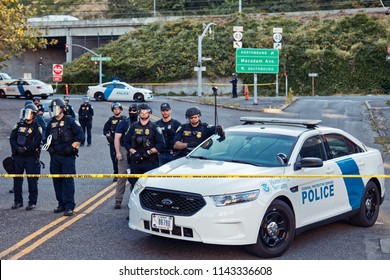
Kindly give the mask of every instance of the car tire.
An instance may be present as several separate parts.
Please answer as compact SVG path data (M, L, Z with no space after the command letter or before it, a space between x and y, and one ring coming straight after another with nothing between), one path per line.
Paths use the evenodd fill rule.
M134 101L139 102L143 102L145 101L144 96L143 94L138 92L139 93L135 93L134 96Z
M31 100L33 99L33 96L31 92L30 91L26 91L25 94L26 99Z
M2 90L0 90L0 98L6 98L5 92Z
M359 211L355 216L351 217L350 221L353 225L363 227L370 227L374 225L377 219L379 213L380 203L380 196L379 189L376 183L372 181L369 181L366 186L362 199L360 206Z
M42 99L45 100L49 97L47 96L42 96Z
M95 94L95 100L98 101L104 101L104 94L101 92L99 92Z
M268 208L261 222L256 244L248 245L245 248L251 253L262 258L272 258L280 256L291 246L295 236L295 217L293 212L289 205L283 201L275 199Z

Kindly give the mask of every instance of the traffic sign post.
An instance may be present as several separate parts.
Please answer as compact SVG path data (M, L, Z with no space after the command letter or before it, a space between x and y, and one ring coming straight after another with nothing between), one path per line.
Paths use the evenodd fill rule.
M63 65L61 64L53 64L52 72L53 74L53 81L56 82L62 82L63 70Z
M318 77L318 73L309 73L308 76L312 78L312 96L316 95L315 94L314 85L314 78L317 77Z
M111 61L111 57L91 57L91 61Z
M236 73L254 73L273 74L277 74L279 71L279 51L275 49L260 49L244 48L236 49Z

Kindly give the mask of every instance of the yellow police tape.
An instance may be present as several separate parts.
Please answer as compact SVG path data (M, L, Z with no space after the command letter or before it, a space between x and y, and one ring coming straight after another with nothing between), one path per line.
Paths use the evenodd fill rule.
M390 175L380 174L358 175L286 175L264 174L259 175L249 174L0 174L0 178L97 178L101 179L102 178L184 178L188 179L211 178L269 178L335 178L390 178Z

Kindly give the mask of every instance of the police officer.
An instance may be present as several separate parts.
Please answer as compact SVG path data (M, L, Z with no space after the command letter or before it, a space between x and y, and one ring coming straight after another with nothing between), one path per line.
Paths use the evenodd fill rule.
M64 115L65 102L61 99L53 99L50 105L50 109L53 116L48 125L46 133L47 139L47 149L50 154L51 159L50 164L50 174L76 174L76 156L78 156L78 146L86 139L80 125L72 116ZM54 209L54 213L64 212L64 216L71 216L75 207L74 195L75 191L74 178L53 178L53 183L58 204L58 206Z
M171 161L174 159L174 153L173 149L174 143L174 138L176 130L180 127L181 123L170 116L172 111L169 103L162 103L160 107L162 118L156 122L162 131L164 136L166 146L163 150L159 152L160 166Z
M33 102L35 106L36 106L38 110L41 109L43 109L43 105L41 103L40 105L41 97L37 96L34 96L33 98Z
M185 115L189 122L180 126L177 131L175 135L174 142L174 148L178 150L176 157L177 158L187 155L193 148L197 146L209 137L217 132L219 135L223 135L223 129L221 125L214 126L201 122L200 118L202 113L198 107L194 106L187 109Z
M164 149L165 145L164 137L160 128L154 123L150 119L152 112L151 108L148 104L144 103L139 105L138 110L139 121L133 124L125 135L125 145L130 154L130 168L132 174L142 174L159 166L158 152ZM139 179L135 178L131 178L130 181L133 189L135 182Z
M25 170L26 174L40 174L40 146L42 138L42 130L36 121L36 117L38 109L34 104L28 104L22 111L23 121L18 122L13 129L10 136L10 143L14 160L15 170L15 174L23 174ZM38 178L27 178L29 193L29 201L26 210L33 210L36 206L38 194ZM14 177L14 203L11 208L15 209L23 207L23 199L22 192L23 178L18 178Z
M138 113L137 104L134 103L129 106L129 117L124 120L120 121L116 128L114 144L115 146L116 155L118 166L118 174L127 174L127 169L129 169L128 156L128 152L125 145L124 137L129 128L134 123L138 121ZM123 198L125 191L127 179L125 178L118 178L116 186L115 202L114 209L120 209Z
M75 113L73 107L69 102L69 100L68 96L64 96L63 100L65 101L65 105L64 112L65 115L69 115L74 118L76 118Z
M41 126L42 130L42 142L44 143L46 140L46 136L45 138L47 125L45 120L43 116L44 110L43 106L39 108L38 107L38 111L36 116L36 120L39 126Z
M237 85L238 81L236 73L234 73L232 74L233 78L230 82L231 84L232 82L232 98L236 98L238 97L237 94Z
M114 102L111 106L111 111L112 111L114 115L110 117L104 125L103 130L103 134L106 136L110 150L110 154L113 166L114 174L118 174L118 163L116 157L114 142L116 128L119 122L126 119L127 118L121 115L121 114L123 110L122 106L119 102ZM116 182L118 178L114 178L114 182Z
M82 98L83 102L80 106L78 113L79 117L79 121L85 136L85 132L87 135L87 146L91 146L92 137L91 133L94 111L92 106L89 102L89 100L88 96L86 96ZM84 146L84 141L83 139L80 146Z

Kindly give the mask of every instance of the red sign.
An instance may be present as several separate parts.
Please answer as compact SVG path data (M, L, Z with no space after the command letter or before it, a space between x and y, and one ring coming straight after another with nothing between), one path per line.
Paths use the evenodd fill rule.
M60 75L54 75L53 77L53 81L56 82L62 82L62 76Z
M63 74L63 65L61 64L53 64L53 78L55 75L59 75L62 76Z

